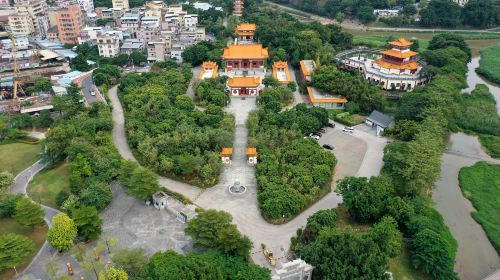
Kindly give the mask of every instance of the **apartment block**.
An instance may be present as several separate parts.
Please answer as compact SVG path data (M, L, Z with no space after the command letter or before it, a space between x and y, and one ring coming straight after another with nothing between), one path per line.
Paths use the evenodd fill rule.
M84 26L84 17L81 6L76 3L70 5L66 8L60 9L53 12L56 23L58 35L58 38L61 42L66 43L74 44L78 43L78 39Z
M12 32L17 35L17 34L22 35L31 35L35 33L35 30L31 16L27 13L16 13L18 14L10 15L9 18L9 26Z
M47 15L48 7L44 0L31 0L27 1L21 2L15 4L14 7L16 12L21 14L26 12L30 16L35 30L35 35L39 37L45 37L46 33L49 28L49 23Z
M119 9L128 10L130 8L129 5L129 1L127 0L112 0L112 3L113 9Z
M97 38L97 42L99 53L100 56L107 57L113 57L119 54L120 50L120 42L118 37L116 36L102 36Z

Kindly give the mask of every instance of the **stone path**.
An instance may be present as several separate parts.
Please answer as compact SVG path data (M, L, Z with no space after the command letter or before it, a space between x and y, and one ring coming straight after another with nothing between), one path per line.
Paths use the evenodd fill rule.
M207 209L211 208L228 211L233 217L233 221L242 233L248 236L253 241L254 245L252 256L253 261L259 265L268 266L267 262L260 251L260 244L264 243L277 257L285 257L290 244L290 239L295 233L297 229L305 225L308 217L318 210L335 208L342 199L335 193L331 192L285 225L273 225L266 222L261 216L256 196L255 177L253 169L247 166L244 151L246 145L247 131L245 124L249 112L256 107L255 98L247 97L246 99L236 98L232 99L227 111L235 114L236 126L233 156L233 165L225 168L221 176L221 181L219 185L205 190L164 177L160 177L160 184L167 189L180 193L191 199L199 207ZM340 173L336 174L331 186L335 189L335 180L347 176L374 176L379 174L382 163L383 148L385 144L385 140L367 132L357 130L353 135L340 134L337 140L347 143L360 143L362 147L357 156L361 157L357 164L350 166ZM109 96L113 104L113 118L115 125L113 132L113 139L120 153L124 158L135 160L128 146L125 133L123 111L116 93L116 86L109 91ZM244 184L248 186L246 193L241 195L231 195L228 190L229 185L237 178ZM352 149L347 148L335 151L336 154L349 153ZM349 161L349 155L345 155L336 168L341 168L344 160ZM334 134L339 134L342 125L337 124Z

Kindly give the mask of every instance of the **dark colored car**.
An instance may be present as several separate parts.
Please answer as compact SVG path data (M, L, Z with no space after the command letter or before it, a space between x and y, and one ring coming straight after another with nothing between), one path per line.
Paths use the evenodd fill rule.
M319 130L318 128L318 132L323 133L327 132L326 131L324 128L320 128Z
M334 150L334 147L333 146L328 144L325 144L321 146L324 148L330 150Z
M327 126L331 128L334 128L335 126L335 124L333 123L328 123L328 125Z

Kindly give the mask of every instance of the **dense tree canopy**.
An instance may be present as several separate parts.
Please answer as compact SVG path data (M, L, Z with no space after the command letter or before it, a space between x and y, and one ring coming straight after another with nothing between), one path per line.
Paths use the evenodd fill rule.
M248 237L242 235L238 230L235 225L231 223L232 217L229 213L222 211L218 211L210 209L200 213L195 218L190 220L185 230L188 235L192 236L195 241L195 244L206 248L214 249L225 255L235 256L239 257L246 258L250 255L250 251L252 244Z
M189 68L185 69L170 69L160 73L150 73L143 75L129 74L123 79L120 88L120 94L125 110L127 122L126 127L131 147L136 149L138 157L145 166L150 167L162 174L203 186L211 186L217 182L222 165L218 154L223 147L232 146L234 126L234 122L232 116L226 114L221 107L214 105L208 105L205 111L195 109L193 101L185 95L192 74Z
M74 239L77 235L77 229L72 219L68 217L65 213L59 213L53 217L50 228L47 235L47 240L51 246L61 252L70 249L74 244Z
M150 276L154 279L163 280L182 280L213 279L226 279L230 280L247 279L263 280L270 279L270 270L259 266L247 263L240 258L223 256L215 252L210 252L198 255L196 254L188 254L184 256L174 251L170 250L162 253L157 253L152 256L149 265Z
M25 236L12 233L0 235L0 271L5 269L14 267L20 264L24 259L27 256L34 250L34 242Z

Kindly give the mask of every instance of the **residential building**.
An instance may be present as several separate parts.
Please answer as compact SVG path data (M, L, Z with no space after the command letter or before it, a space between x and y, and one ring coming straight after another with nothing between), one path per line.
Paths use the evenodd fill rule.
M274 62L272 67L273 71L273 77L281 83L283 84L287 84L291 82L292 80L289 71L288 65L286 61L277 61L275 62Z
M218 66L216 62L210 61L206 61L202 63L201 69L199 74L198 79L201 80L209 78L216 78L218 75Z
M122 28L127 29L131 31L133 37L135 36L135 32L140 28L141 19L140 14L130 13L125 13L120 19L120 24Z
M17 13L27 13L30 17L32 21L32 24L35 30L35 35L39 37L45 37L46 33L49 28L49 23L47 15L48 10L48 6L44 0L29 0L24 2L15 4L14 7Z
M184 22L183 26L184 30L191 31L196 31L197 26L198 22L198 15L194 14L189 14L184 16Z
M465 6L468 2L470 0L454 0L454 2L455 2L461 6Z
M25 50L29 49L31 45L28 39L28 36L24 35L15 35L14 39L16 46L18 50ZM10 50L12 47L12 42L10 38L5 38L7 39L3 39L0 41L0 45L3 50Z
M142 53L144 50L144 45L142 40L136 39L127 39L125 40L124 40L122 45L121 48L121 53L130 54L133 52L138 52Z
M58 31L57 26L51 26L47 31L47 35L46 35L48 40L59 40L59 35Z
M148 61L152 62L157 61L164 61L171 49L172 45L171 39L169 36L165 36L158 40L148 42L147 47L147 51Z
M160 35L159 30L158 28L152 28L142 27L142 25L140 29L136 31L136 35L137 39L139 39L144 42L148 42L153 41Z
M9 0L0 0L0 7L9 7L11 3L11 1Z
M31 17L28 13L24 12L25 13L17 13L9 16L9 25L10 29L14 34L25 35L30 35L35 34L35 28L33 24L33 21Z
M399 15L400 10L394 9L375 9L373 14L379 17L394 17Z
M421 75L422 64L418 58L418 53L410 50L412 43L402 38L388 43L393 47L391 49L383 51L374 58L365 54L360 54L345 58L342 61L344 68L353 69L361 73L366 80L371 81L379 85L386 90L398 90L411 91L417 86L428 82L428 77Z
M127 0L112 0L112 5L113 9L124 10L128 10L130 8L129 5L129 1Z
M244 1L242 0L234 0L233 7L233 15L236 16L241 17L243 13L244 5Z
M65 8L69 6L71 4L75 2L72 0L58 0L56 1L55 2L57 7L60 8Z
M152 16L145 16L141 18L140 26L142 27L155 28L159 28L160 26L160 17Z
M230 72L237 69L249 70L247 69L256 70L265 70L265 61L269 56L267 48L263 48L261 44L250 44L246 45L230 45L229 47L225 48L222 57L226 65L226 71Z
M80 4L70 4L67 8L61 9L55 13L56 21L57 23L58 37L61 42L66 43L74 44L78 43L78 39L84 26L84 18Z
M97 38L97 42L99 53L100 56L107 57L113 57L119 54L120 48L120 42L118 37L116 36L112 36L106 35L108 36L101 36Z
M312 74L316 68L316 65L314 61L312 60L302 60L300 61L300 65L302 80L305 82L310 82L311 80Z
M342 96L330 94L316 88L312 87L307 87L308 94L310 103L315 106L327 109L341 109L345 108L345 104L348 102L346 98Z
M196 30L195 39L197 42L206 40L206 35L205 28L203 27L197 27Z
M256 96L264 88L262 87L260 77L254 77L250 76L248 77L233 77L228 79L226 85L226 90L229 94L233 96L244 95Z
M93 0L77 0L78 3L81 7L83 12L88 15L93 14L94 14L94 5Z
M250 43L251 45L254 41L254 36L256 29L256 24L242 23L238 24L236 28L236 32L238 36L238 43L241 44Z
M104 28L102 27L97 26L93 27L86 27L81 30L80 37L78 37L78 44L82 44L86 42L88 42L92 44L96 41L98 36L102 36L104 33Z
M390 116L382 113L376 110L374 110L369 116L369 117L365 119L365 124L366 124L371 127L375 127L376 129L376 135L378 136L382 135L385 129L393 126L394 122L393 118Z

